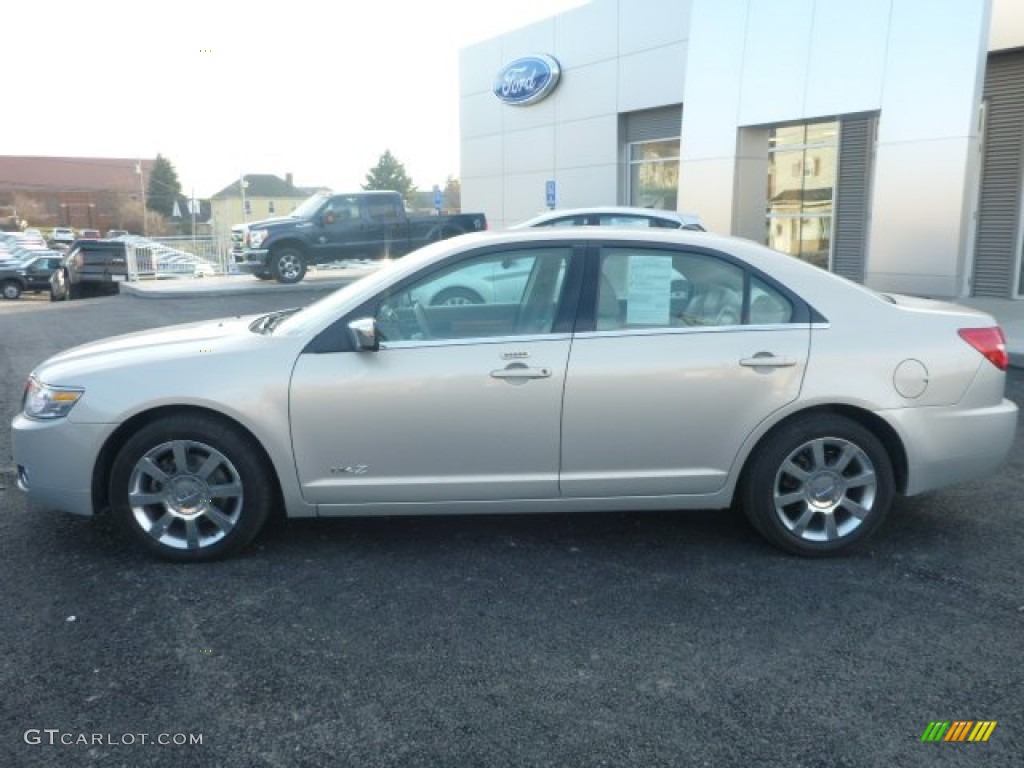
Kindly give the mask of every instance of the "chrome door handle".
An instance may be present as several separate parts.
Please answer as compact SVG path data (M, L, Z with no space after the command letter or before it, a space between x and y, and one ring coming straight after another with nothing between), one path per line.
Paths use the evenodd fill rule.
M509 366L503 369L492 370L490 373L491 378L520 380L527 379L547 378L551 376L552 372L550 368L532 368L519 365L517 366Z
M797 361L793 358L776 356L769 353L757 353L752 357L740 359L740 366L760 368L772 368L791 367L795 366Z

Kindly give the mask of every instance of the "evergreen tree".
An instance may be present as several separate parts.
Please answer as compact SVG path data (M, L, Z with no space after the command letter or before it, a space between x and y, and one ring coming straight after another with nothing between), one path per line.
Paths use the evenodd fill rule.
M158 154L155 160L150 176L147 192L146 208L169 218L173 215L175 202L181 194L181 186L176 172L169 160Z
M410 201L416 190L415 186L407 175L403 164L394 157L388 149L379 158L378 164L366 174L366 181L361 187L365 190L389 190L399 192L405 201Z

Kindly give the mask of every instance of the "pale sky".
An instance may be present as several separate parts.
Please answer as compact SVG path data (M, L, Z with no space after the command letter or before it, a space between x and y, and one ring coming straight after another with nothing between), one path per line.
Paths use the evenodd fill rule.
M293 174L296 185L356 189L386 148L391 150L420 189L428 189L459 173L458 49L582 4L587 0L360 0L259 2L234 0L178 0L158 2L131 0L15 0L16 8L5 9L0 64L6 86L0 101L0 155L167 158L175 165L184 193L209 196L245 173Z

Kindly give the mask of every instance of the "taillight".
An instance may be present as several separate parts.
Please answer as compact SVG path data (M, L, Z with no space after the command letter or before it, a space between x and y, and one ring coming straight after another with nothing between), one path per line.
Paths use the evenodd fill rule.
M986 328L966 328L957 330L959 335L1000 370L1006 371L1009 366L1009 360L1004 333L1000 327L990 327Z

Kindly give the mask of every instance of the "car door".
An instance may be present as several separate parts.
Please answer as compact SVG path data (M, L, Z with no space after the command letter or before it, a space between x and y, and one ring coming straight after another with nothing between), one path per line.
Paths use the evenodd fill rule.
M420 278L413 278L369 303L357 316L373 316L382 342L378 351L307 352L299 356L292 378L290 404L293 443L299 480L306 500L320 504L322 514L343 513L352 504L398 502L451 502L508 499L541 499L557 497L562 395L571 338L571 323L579 281L570 246L539 247L485 248ZM427 306L415 297L436 294L436 283L460 283L462 275L510 260L533 267L518 296L505 302Z
M782 289L722 255L626 246L605 247L593 255L593 316L574 338L564 399L561 488L564 497L647 496L712 493L722 488L744 441L763 420L798 396L807 360L810 334L806 309ZM752 296L760 308L752 318Z
M360 208L360 199L358 195L335 196L320 215L321 225L320 235L316 240L315 247L322 253L332 256L342 257L362 255L367 249L367 239L364 222Z
M408 218L401 199L393 195L382 195L368 194L362 198L362 224L365 241L369 248L370 255L386 258L405 254L409 249L409 235Z
M56 267L60 262L59 257L41 257L32 262L26 271L27 284L29 289L35 291L48 290L50 277Z

